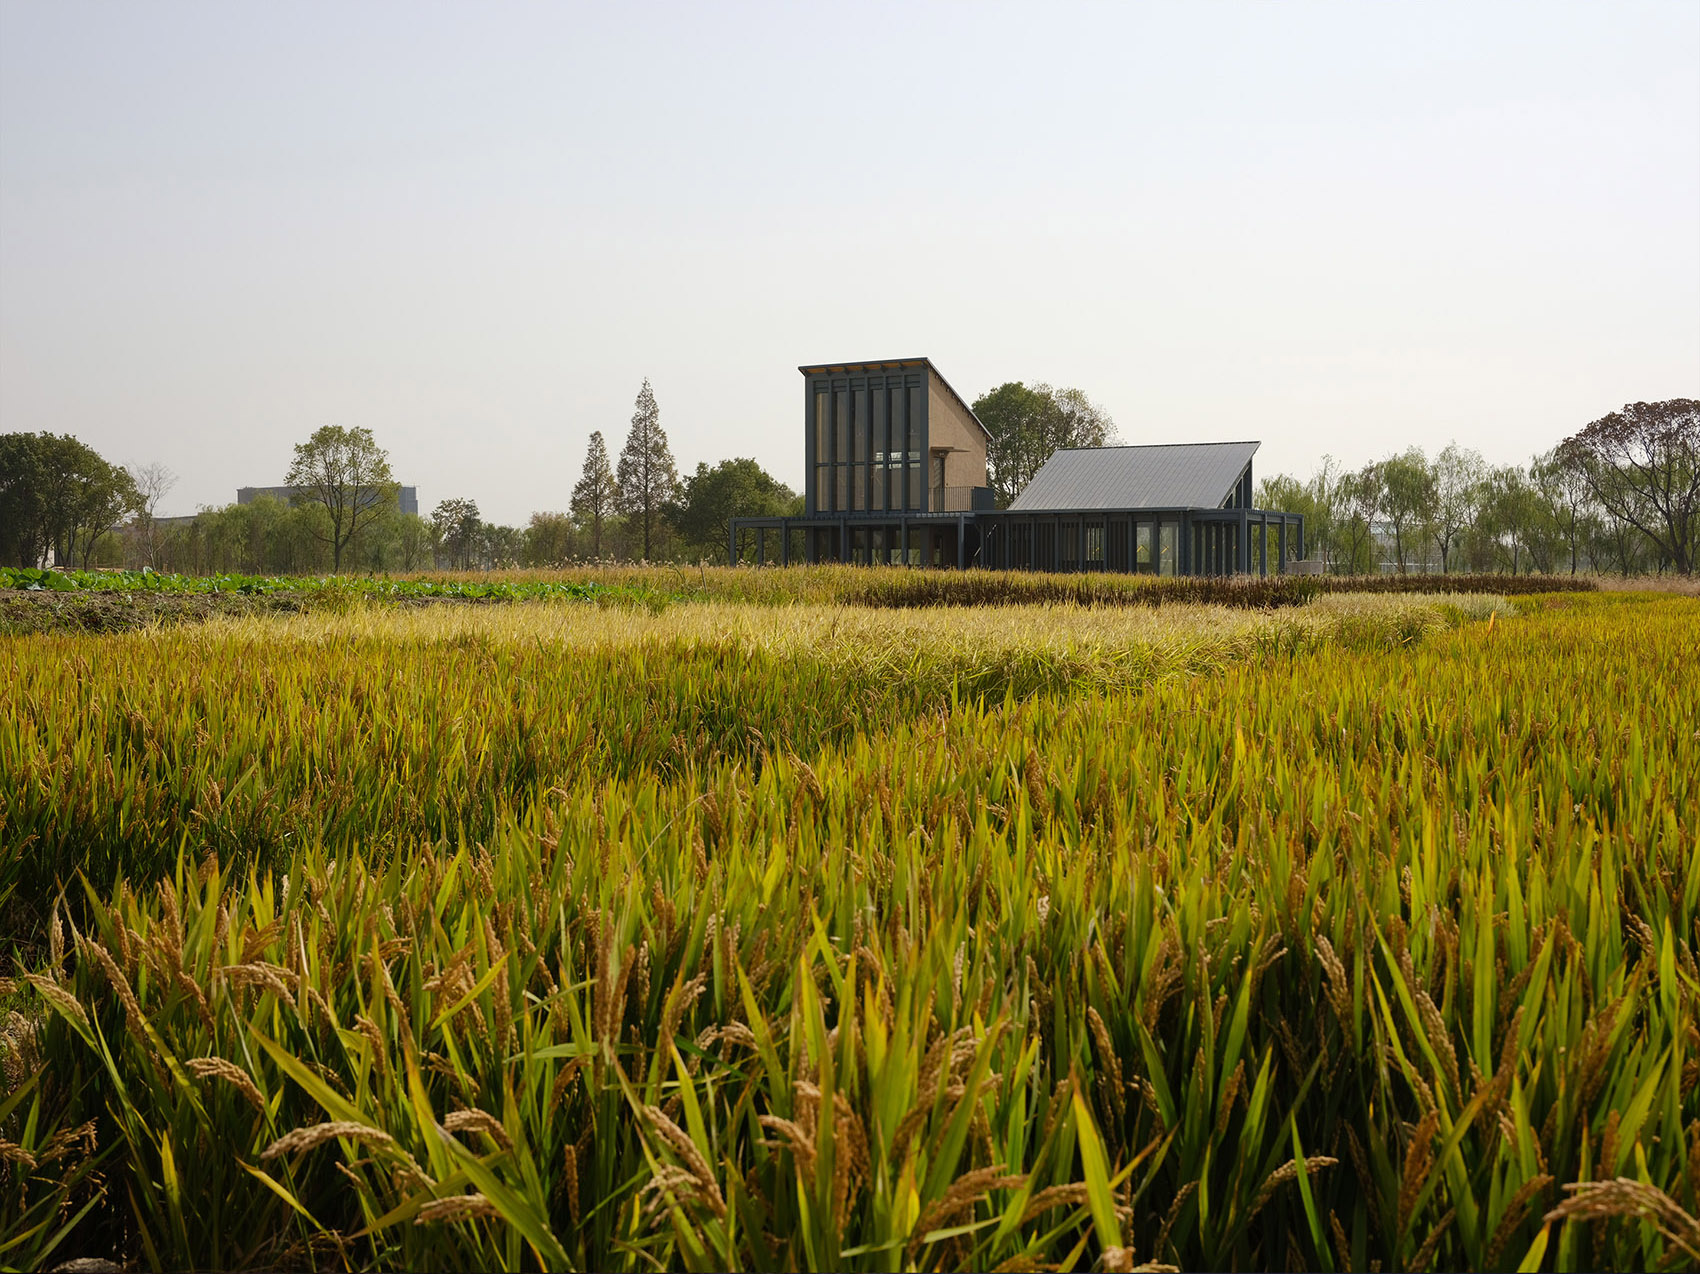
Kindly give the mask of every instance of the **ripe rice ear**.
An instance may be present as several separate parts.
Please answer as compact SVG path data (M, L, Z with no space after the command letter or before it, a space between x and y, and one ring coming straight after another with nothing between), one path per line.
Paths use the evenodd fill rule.
M394 1138L379 1129L351 1121L330 1121L295 1129L274 1141L261 1152L260 1158L264 1160L312 1149L328 1141L345 1138L382 1146L394 1145Z

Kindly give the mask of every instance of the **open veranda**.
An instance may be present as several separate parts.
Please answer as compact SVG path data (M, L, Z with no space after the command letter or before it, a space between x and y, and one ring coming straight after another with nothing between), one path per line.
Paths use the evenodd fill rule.
M0 1265L29 1268L82 1256L149 1268L570 1269L1692 1268L1700 1259L1700 603L1632 592L1268 593L1142 594L1134 581L959 580L934 586L926 573L798 569L610 574L604 586L442 597L320 586L292 608L203 609L85 632L73 608L0 637L0 889L9 967L0 990Z

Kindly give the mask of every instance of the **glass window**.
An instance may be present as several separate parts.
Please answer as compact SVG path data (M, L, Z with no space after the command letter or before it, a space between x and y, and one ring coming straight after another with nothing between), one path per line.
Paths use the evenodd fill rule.
M830 463L830 423L829 394L823 390L815 393L815 460L821 464Z
M1090 564L1102 565L1104 561L1104 526L1100 524L1091 524L1086 527L1086 561Z
M921 469L918 452L911 450L908 468L908 507L913 510L918 510L922 508L922 496Z
M1137 573L1151 573L1154 568L1154 524L1149 522L1137 523L1135 569Z
M845 464L836 464L834 468L835 502L833 507L835 511L843 511L849 508L848 498L849 466Z
M816 466L815 497L815 507L817 511L830 511L832 508L830 476L830 466L823 464Z
M854 511L864 511L867 507L867 490L869 466L865 464L857 464L850 467L851 476L850 481L851 502L849 507Z
M869 394L867 390L854 390L852 396L853 436L851 458L856 463L866 463L869 458L870 425L869 420L870 411Z
M1165 576L1175 575L1177 566L1178 527L1173 523L1166 522L1161 524L1158 540L1158 573Z
M840 391L834 395L835 403L835 450L833 458L835 464L843 464L849 462L849 420L850 398L848 392Z

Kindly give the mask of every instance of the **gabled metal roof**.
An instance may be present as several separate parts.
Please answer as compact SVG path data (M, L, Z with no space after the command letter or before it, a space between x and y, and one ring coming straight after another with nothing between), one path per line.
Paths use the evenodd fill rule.
M882 372L913 367L925 367L957 402L988 439L992 438L989 430L979 419L968 402L954 388L931 361L923 355L915 358L833 363L800 366L798 370L806 375L822 374Z
M1129 446L1058 450L1054 453L1009 507L1014 511L1047 510L1161 508L1218 508L1228 499L1260 444L1252 441Z

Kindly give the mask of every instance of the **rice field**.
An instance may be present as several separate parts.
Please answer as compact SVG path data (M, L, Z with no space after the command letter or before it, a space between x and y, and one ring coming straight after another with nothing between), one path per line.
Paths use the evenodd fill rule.
M622 596L414 608L375 601L124 632L0 636L0 895L12 963L0 988L0 1266L28 1269L91 1256L139 1268L573 1269L1690 1269L1700 1263L1700 603L1637 593L1324 595L1272 604L1033 602L1035 585L890 604L915 574L872 571L859 601L841 572L711 572L706 592L621 579Z

